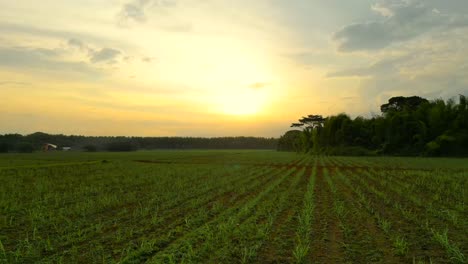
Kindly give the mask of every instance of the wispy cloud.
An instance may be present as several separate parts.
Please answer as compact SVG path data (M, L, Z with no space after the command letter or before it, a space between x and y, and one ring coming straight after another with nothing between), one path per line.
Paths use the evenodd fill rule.
M116 63L118 58L124 53L116 48L107 48L109 47L101 48L96 48L92 47L88 44L81 40L76 38L72 38L67 41L68 45L73 48L77 48L82 51L88 54L91 63L107 63L112 64Z
M176 5L176 0L133 0L126 3L122 6L118 15L118 21L119 25L127 25L132 22L139 23L145 23L148 19L147 13L150 9L155 8L163 8L172 7Z
M83 62L77 62L62 60L58 55L58 51L51 49L37 49L21 47L16 47L14 48L0 48L0 67L14 68L18 69L19 68L33 69L43 71L47 71L56 72L57 75L64 73L84 75L95 78L102 76L103 73L99 70Z
M30 82L26 82L10 81L0 81L0 86L28 86L32 84Z
M157 60L155 57L154 57L145 56L141 58L141 61L147 63L151 63Z
M91 62L96 63L102 62L111 63L116 63L116 59L122 54L122 52L118 50L110 48L102 48L101 50L92 52L90 58Z
M389 96L416 94L429 97L450 96L466 92L468 85L468 53L465 47L468 42L468 0L371 0L357 1L335 0L320 1L300 0L287 1L281 0L240 1L216 0L201 1L181 0L120 0L116 1L87 1L86 5L73 1L6 1L0 9L0 95L13 111L28 113L47 108L48 112L38 124L57 113L55 121L81 127L84 133L113 134L122 132L136 134L145 129L152 133L166 124L150 121L160 118L172 122L176 119L180 122L166 133L206 133L216 127L218 134L252 132L251 124L243 130L226 118L218 104L224 99L235 107L245 107L244 93L255 104L265 99L253 121L265 135L277 136L275 128L258 119L272 120L280 128L296 116L309 113L332 114L342 110L352 114L365 114L387 100ZM76 118L85 115L113 121L76 124ZM36 117L24 117L17 125L38 128L31 124ZM214 126L196 125L200 120L211 122ZM137 117L143 122L138 128L132 120ZM197 119L185 120L186 113ZM193 108L209 114L193 113ZM22 93L28 93L28 98L17 97ZM115 120L120 120L119 126L113 126ZM44 98L38 104L37 95Z
M327 77L331 78L336 77L365 77L372 76L380 74L386 74L393 73L398 71L400 65L405 63L410 60L415 56L409 55L404 56L400 56L390 57L379 60L368 66L346 69L338 71L328 73Z
M68 45L72 47L76 47L82 50L87 50L89 49L86 44L82 41L78 39L74 38L70 38L72 39L69 39L67 43L68 43Z
M414 0L383 0L372 6L373 10L383 17L378 21L369 21L347 25L333 35L333 40L338 43L338 50L345 52L373 50L378 50L386 47L392 44L412 39L423 34L436 30L445 30L468 26L468 17L451 14L443 14L436 8L426 5L424 1Z

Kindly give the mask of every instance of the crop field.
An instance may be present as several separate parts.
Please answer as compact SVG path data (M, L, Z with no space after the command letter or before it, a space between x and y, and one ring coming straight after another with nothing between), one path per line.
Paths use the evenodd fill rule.
M468 262L468 159L452 159L360 157L332 157L304 155L269 151L154 151L127 153L44 153L0 155L0 263L464 263Z

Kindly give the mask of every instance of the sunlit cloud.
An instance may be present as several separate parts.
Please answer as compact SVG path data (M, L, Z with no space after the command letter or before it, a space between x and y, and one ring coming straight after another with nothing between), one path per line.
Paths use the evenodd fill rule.
M147 12L153 9L158 8L165 8L172 7L176 5L176 0L132 0L122 5L120 12L119 12L117 16L119 25L128 25L129 22L144 23L148 20Z
M0 96L6 103L0 104L0 133L11 132L29 133L39 130L47 132L104 135L188 135L211 136L238 135L277 136L289 128L289 122L304 114L335 114L343 111L355 115L369 115L378 110L379 104L394 95L421 95L431 99L441 97L445 98L468 92L466 43L468 39L468 2L461 0L446 1L438 0L307 1L303 0L288 1L270 0L248 1L127 0L123 1L91 1L86 5L76 2L43 1L35 3L20 1L6 1L0 11Z

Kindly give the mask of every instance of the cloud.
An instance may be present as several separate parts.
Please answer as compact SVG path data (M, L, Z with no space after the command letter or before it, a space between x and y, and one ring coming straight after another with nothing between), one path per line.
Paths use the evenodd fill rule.
M118 50L110 48L104 48L102 49L97 51L93 50L90 52L90 61L93 63L105 62L110 63L114 63L116 62L116 58L122 54L122 52Z
M123 5L118 15L119 23L121 25L127 25L129 22L144 23L147 21L147 13L148 9L155 7L168 7L175 6L176 4L175 0L134 0Z
M0 86L28 86L32 84L28 82L26 82L10 81L0 81Z
M426 5L423 1L415 0L383 0L372 6L372 9L383 18L379 21L371 21L347 25L333 35L333 40L337 42L339 51L346 52L372 50L378 50L386 47L394 43L405 41L435 30L445 30L460 27L468 26L468 18L460 15L442 13L437 9Z
M377 3L372 6L372 10L376 12L385 17L390 17L394 15L394 11L386 5L380 2L381 3Z
M340 77L367 77L376 75L381 74L387 74L390 72L397 72L401 64L406 62L414 56L408 55L403 56L398 56L381 59L368 66L348 69L327 73L327 77L331 78Z
M68 40L67 44L72 47L75 47L81 49L87 49L87 45L83 42L81 40L74 38L72 38Z
M148 0L137 0L132 2L124 4L119 14L120 18L125 21L132 20L136 22L142 23L147 21L146 20L145 9L149 2Z
M45 27L38 27L35 25L15 24L15 23L0 22L0 35L5 36L9 36L10 39L12 35L20 33L22 35L26 35L35 37L46 38L53 38L62 40L65 39L71 39L73 43L75 39L76 40L85 39L94 43L114 43L119 42L119 46L129 46L124 42L120 41L117 39L110 39L101 35L88 32L84 32L72 31L70 29L64 30L53 29Z
M91 63L99 63L104 62L112 64L117 62L116 60L119 56L124 54L120 50L112 48L105 48L97 49L90 46L90 45L79 39L72 38L67 41L68 45L73 48L77 48L82 51L86 52L89 57ZM124 60L128 60L131 58L125 55Z
M22 68L39 70L44 71L48 71L61 74L64 73L79 74L95 78L101 76L102 73L98 70L82 62L74 62L61 59L60 54L57 50L37 49L20 47L6 48L0 47L0 67L13 68Z
M154 57L144 56L146 57L142 57L141 60L143 62L147 63L151 63L155 61L157 59Z
M378 53L373 54L374 62L363 66L347 68L328 73L327 78L356 78L358 82L357 86L361 101L369 105L370 109L377 108L381 104L386 102L390 97L400 95L405 96L416 95L431 99L441 98L446 99L462 94L468 95L468 77L466 73L468 69L468 51L464 48L468 40L468 28L460 28L456 30L438 31L420 37L401 45L386 49Z

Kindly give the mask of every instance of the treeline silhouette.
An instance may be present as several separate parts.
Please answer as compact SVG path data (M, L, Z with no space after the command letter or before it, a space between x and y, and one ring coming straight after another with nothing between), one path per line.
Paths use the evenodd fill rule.
M65 147L70 147L74 150L79 150L91 152L98 151L129 151L140 150L163 149L276 149L277 145L277 139L273 138L249 137L220 137L212 138L190 137L96 137L68 135L53 135L40 132L37 132L29 135L11 134L0 135L0 152L30 152L42 150L44 144L52 144L57 145L59 150Z
M429 101L418 96L404 97L400 96L391 98L388 103L381 106L382 114L371 118L357 117L353 119L344 113L324 118L320 115L309 115L300 119L298 123L294 123L290 126L302 129L289 131L279 139L278 150L305 152L317 154L342 155L387 155L420 156L468 156L468 108L466 96L460 95L458 100L451 99L446 101L440 99Z

